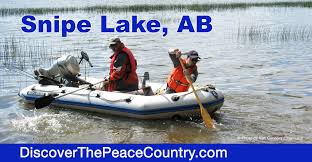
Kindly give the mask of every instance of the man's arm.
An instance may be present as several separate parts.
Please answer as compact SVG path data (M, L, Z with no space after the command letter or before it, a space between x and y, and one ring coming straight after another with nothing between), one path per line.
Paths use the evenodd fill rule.
M190 76L193 83L197 80L198 74L197 67L192 74Z
M169 49L169 51L168 51L170 59L171 59L174 66L174 68L175 68L180 65L179 58L177 58L176 51L176 49Z
M119 53L117 56L117 57L114 63L114 69L112 73L110 75L109 81L110 80L112 81L121 79L124 75L125 73L125 69L124 64L126 64L127 58L127 54L125 53Z

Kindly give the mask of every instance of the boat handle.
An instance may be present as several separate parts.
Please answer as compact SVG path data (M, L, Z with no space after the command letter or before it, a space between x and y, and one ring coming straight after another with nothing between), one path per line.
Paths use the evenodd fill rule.
M218 94L213 90L214 91L210 91L213 96L217 99L218 99Z

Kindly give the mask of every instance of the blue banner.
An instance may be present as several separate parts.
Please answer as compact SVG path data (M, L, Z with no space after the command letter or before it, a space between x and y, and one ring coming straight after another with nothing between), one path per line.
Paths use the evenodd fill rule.
M311 156L312 144L1 144L0 149L2 161L8 161L12 162L17 161L40 161L38 160L52 161L60 160L71 161L144 161L148 160L153 161L159 160L166 161L237 161L241 162L246 161L250 162L259 161L263 162L274 161L274 162L281 161L285 162L289 161L293 162L298 161L303 162L312 160Z

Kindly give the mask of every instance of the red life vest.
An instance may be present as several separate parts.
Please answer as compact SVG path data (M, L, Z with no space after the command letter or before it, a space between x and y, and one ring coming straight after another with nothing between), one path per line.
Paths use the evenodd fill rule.
M138 84L138 77L136 72L137 64L136 66L136 61L132 53L127 47L123 47L121 51L116 52L111 56L110 73L111 75L114 71L114 64L116 60L118 54L126 53L128 57L129 63L125 66L127 66L125 70L125 74L122 78L123 82L123 84L128 85ZM116 84L114 83L110 83L110 84L108 87L108 91L114 91L116 88ZM129 66L130 64L130 68Z
M127 54L131 65L131 72L136 72L136 61L131 51L126 47L124 47L121 51L117 52L114 53L111 58L110 73L110 75L113 71L114 65L114 63L117 57L117 54L123 52Z
M184 92L188 90L190 85L185 76L183 72L183 69L181 65L180 65L173 69L169 77L168 76L167 84L169 88L173 90L177 93L180 92ZM197 68L196 64L191 67L186 69L189 70L189 74L192 74ZM184 65L187 62L184 59L182 61Z

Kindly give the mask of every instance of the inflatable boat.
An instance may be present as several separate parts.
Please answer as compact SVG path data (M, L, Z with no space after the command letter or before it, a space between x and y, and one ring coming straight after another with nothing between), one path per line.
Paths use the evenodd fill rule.
M165 94L164 91L166 87L166 84L147 82L146 86L150 87L151 92L142 94L138 91L130 92L127 93L115 91L116 92L110 92L99 90L95 87L95 88L84 89L56 99L52 103L53 106L62 107L70 109L77 109L81 110L115 115L143 119L154 119L183 117L196 117L200 115L199 106L191 89L187 92L169 94ZM51 85L34 84L23 89L18 93L27 103L33 103L37 99L52 94L55 96L73 92L80 87L71 87ZM224 101L224 97L222 93L214 87L207 85L208 86L198 87L195 88L204 106L211 115L222 107ZM91 78L87 79L91 83L97 83L98 79Z

